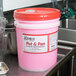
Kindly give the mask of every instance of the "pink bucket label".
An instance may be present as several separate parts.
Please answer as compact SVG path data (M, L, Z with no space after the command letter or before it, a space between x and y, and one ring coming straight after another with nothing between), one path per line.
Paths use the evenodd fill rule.
M55 32L47 34L26 34L24 32L22 36L23 40L22 38L23 42L23 51L29 53L45 53L53 51L56 49L57 49L57 43L58 35L58 31Z

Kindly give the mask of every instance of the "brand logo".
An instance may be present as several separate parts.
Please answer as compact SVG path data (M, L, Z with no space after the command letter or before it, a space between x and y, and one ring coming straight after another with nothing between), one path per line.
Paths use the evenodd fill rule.
M24 40L34 41L36 39L31 37L26 36L24 36Z

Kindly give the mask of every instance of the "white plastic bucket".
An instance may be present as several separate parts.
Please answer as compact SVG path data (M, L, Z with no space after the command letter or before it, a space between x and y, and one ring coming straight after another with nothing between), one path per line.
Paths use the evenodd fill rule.
M16 30L17 38L17 44L18 52L19 66L24 69L30 71L44 71L50 68L51 66L51 68L56 64L57 60L57 46L58 30L58 26L60 25L59 16L60 18L60 11L56 9L53 10L53 8L29 8L25 9L27 8L24 9L16 10L14 15L15 21ZM41 18L40 14L42 14L43 17L44 18L44 11L49 11L47 10L51 10L49 12L58 14L57 13L59 14L59 15L51 19L52 18L47 19L46 17L43 21L43 19L41 20L40 21L38 17L35 21L35 18L30 20L28 17L30 14L31 17L32 19L32 15L31 14L35 14L33 13L36 11L35 15L36 13L35 17L39 15ZM18 18L18 14L22 15L22 14L24 15L25 14L27 17L28 18L24 18L24 20L21 15L21 17L19 16ZM45 12L45 16L49 13L47 12ZM33 9L34 11L34 12L31 12ZM28 10L32 10L30 11L28 11ZM24 11L25 13L23 13ZM22 18L22 20L20 19Z

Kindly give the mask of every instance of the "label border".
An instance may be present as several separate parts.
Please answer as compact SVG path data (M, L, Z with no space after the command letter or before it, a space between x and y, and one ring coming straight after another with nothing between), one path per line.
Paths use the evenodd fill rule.
M22 51L25 53L36 54L43 54L47 53L52 52L58 49L58 48L55 49L51 51L47 52L36 53L30 52Z
M58 32L58 30L52 33L44 34L24 34L23 32L23 35L34 36L47 36L47 52L38 52L40 53L36 52L38 53L34 52L28 52L23 50L24 53L37 54L42 54L52 52L56 50L57 48L53 50L50 51L49 48L49 35L54 34Z
M34 36L41 36L53 34L58 32L57 30L56 32L45 34L24 34L23 32L23 35Z

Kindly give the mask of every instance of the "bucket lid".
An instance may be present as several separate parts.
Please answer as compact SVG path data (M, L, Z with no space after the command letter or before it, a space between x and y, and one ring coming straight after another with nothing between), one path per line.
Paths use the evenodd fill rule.
M26 21L24 20L29 21L34 21L45 20L49 20L58 18L62 15L60 15L60 10L52 8L25 8L23 9L18 9L14 11L14 18L18 20L21 20Z

